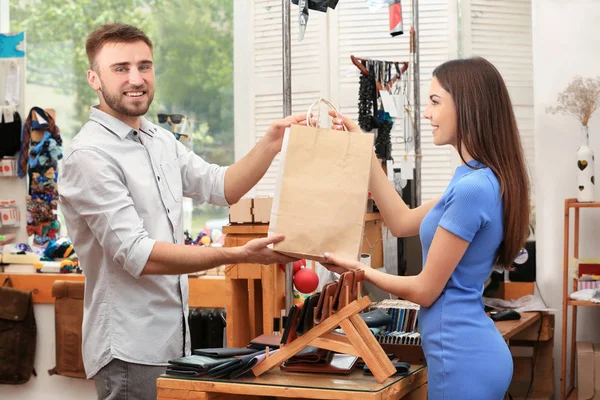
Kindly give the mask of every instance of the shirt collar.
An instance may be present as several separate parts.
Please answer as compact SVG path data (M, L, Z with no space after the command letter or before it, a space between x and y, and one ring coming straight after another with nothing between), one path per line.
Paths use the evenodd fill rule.
M90 119L102 125L114 134L123 139L129 134L135 130L131 127L113 116L98 109L98 106L92 106L90 109ZM141 116L140 130L152 138L156 132L156 126Z

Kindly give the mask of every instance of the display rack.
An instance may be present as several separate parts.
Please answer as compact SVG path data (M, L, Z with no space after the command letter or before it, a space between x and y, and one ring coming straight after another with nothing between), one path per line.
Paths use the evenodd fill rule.
M600 202L586 203L578 203L575 198L565 199L564 214L564 248L563 271L563 299L561 363L561 377L560 381L561 389L560 399L577 398L577 392L574 388L575 370L575 365L577 314L577 307L596 306L600 306L600 304L589 301L573 300L570 299L570 293L577 290L577 279L572 279L571 290L569 290L569 239L571 231L571 222L570 217L572 208L574 210L573 229L573 257L577 259L579 255L580 211L583 208L600 208ZM567 375L567 346L568 314L569 308L572 308L572 314L570 344L570 386L567 390L566 373Z
M14 158L4 157L0 163L2 170L0 174L0 201L7 200L14 200L14 204L6 206L0 206L0 213L4 222L0 224L0 236L4 236L4 240L0 240L0 245L10 242L27 242L28 237L26 229L26 202L27 184L25 179L18 179L16 165L18 158L18 153ZM0 107L3 113L9 102L6 95L11 89L7 90L7 86L12 87L16 84L18 97L15 107L23 122L26 114L24 103L26 77L25 33L16 33L0 34Z

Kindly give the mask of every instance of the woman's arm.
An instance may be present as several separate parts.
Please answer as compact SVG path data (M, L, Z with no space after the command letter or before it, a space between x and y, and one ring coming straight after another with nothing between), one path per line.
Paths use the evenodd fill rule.
M353 269L365 269L365 279L387 292L425 307L431 306L439 297L459 262L468 248L469 242L464 240L441 227L438 227L434 236L423 271L415 276L395 276L377 270L355 261L340 259L332 254L324 255L330 262L323 265L328 269L339 274Z

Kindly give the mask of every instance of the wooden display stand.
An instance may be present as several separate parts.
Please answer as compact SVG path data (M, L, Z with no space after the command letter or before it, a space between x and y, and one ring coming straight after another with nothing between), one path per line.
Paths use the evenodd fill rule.
M240 263L226 266L225 270L227 298L227 347L246 347L250 340L264 333L271 333L273 329L273 317L280 317L281 310L285 308L285 273L275 264L267 265ZM368 213L365 217L365 227L362 252L371 254L371 267L380 268L383 264L383 247L381 237L381 219L379 213ZM242 246L252 239L267 237L269 224L231 224L222 228L225 235L225 247Z
M570 293L577 290L577 280L573 279L572 285L570 291L568 285L569 275L568 271L569 267L569 255L570 211L574 208L573 249L573 257L578 259L579 255L580 208L600 208L600 202L590 203L578 203L576 199L572 198L565 200L564 215L564 226L563 293L562 337L561 360L561 390L560 399L573 398L577 398L577 389L574 390L575 370L576 338L577 316L577 307L592 306L600 306L600 304L587 301L583 301L571 300L569 297ZM566 376L567 372L567 340L568 310L572 306L571 338L570 347L571 351L570 358L570 387L567 388Z
M369 367L377 381L381 383L394 374L396 370L380 345L370 331L362 318L357 314L370 305L371 301L367 296L354 301L320 323L303 335L289 344L283 347L252 369L255 376L259 376L272 368L280 366L283 362L292 357L308 346L312 346L341 353L362 357L365 362ZM338 326L342 327L346 336L329 333Z

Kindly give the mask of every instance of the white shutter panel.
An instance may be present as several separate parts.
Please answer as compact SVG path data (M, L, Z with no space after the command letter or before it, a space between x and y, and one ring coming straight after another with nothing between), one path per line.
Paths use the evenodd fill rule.
M532 39L532 29L531 0L523 0L500 1L495 0L463 0L463 43L465 56L482 56L495 65L502 75L508 88L520 133L526 159L531 176L533 171L535 158L533 92Z
M346 0L339 3L336 12L332 14L330 31L332 47L331 54L338 53L332 65L332 76L336 76L331 83L332 101L339 104L343 113L356 120L358 115L358 97L359 81L356 67L351 63L350 56L392 61L408 61L412 64L409 48L410 29L412 17L411 1L402 1L404 34L396 37L390 37L388 8L384 7L374 12L369 11L364 0ZM421 117L427 104L431 73L435 67L450 58L456 57L456 36L448 33L457 27L451 22L456 16L456 10L448 6L448 0L420 0L419 5L421 104ZM422 175L422 203L442 193L452 176L456 165L456 160L453 149L446 147L437 147L433 144L430 125L427 120L421 118ZM401 117L395 121L392 133L392 156L396 161L405 155L403 139L403 121Z
M350 56L395 61L411 61L409 51L409 31L411 24L411 1L403 1L404 34L393 38L389 34L389 19L387 6L373 12L369 11L364 0L344 0L339 2L335 10L330 10L325 14L311 10L304 40L298 43L297 6L291 5L292 34L292 112L304 112L313 101L320 97L328 99L349 117L357 119L358 89L358 71L350 60ZM252 2L236 4L234 19L235 25L235 136L236 160L242 158L260 138L271 121L282 117L282 63L281 0L256 0ZM431 73L436 66L450 58L457 57L456 8L450 0L419 0L421 75L421 117L427 102ZM422 165L422 202L443 192L452 175L457 162L453 148L433 146L429 122L421 118ZM268 195L273 193L279 156L254 190L254 195ZM404 156L402 119L398 119L392 132L392 156L397 160ZM323 115L321 123L328 124Z
M236 102L236 117L235 140L240 140L244 144L236 147L236 160L244 156L260 139L272 121L283 118L283 92L282 73L283 69L282 48L282 0L258 0L249 4L247 14L240 10L234 17L234 23L248 25L245 31L247 38L243 38L243 31L236 35L235 52L241 57L235 60L236 79L235 86L235 95L243 99L248 99L248 103ZM322 90L327 88L326 81L327 76L323 71L323 48L327 46L326 35L322 34L326 27L326 15L311 10L307 27L303 41L298 42L298 7L291 4L291 53L292 75L292 113L306 112L310 104L322 96L328 97ZM255 187L252 194L258 196L273 195L280 156L277 156L262 180ZM237 122L238 110L243 117ZM241 59L243 53L247 58Z

